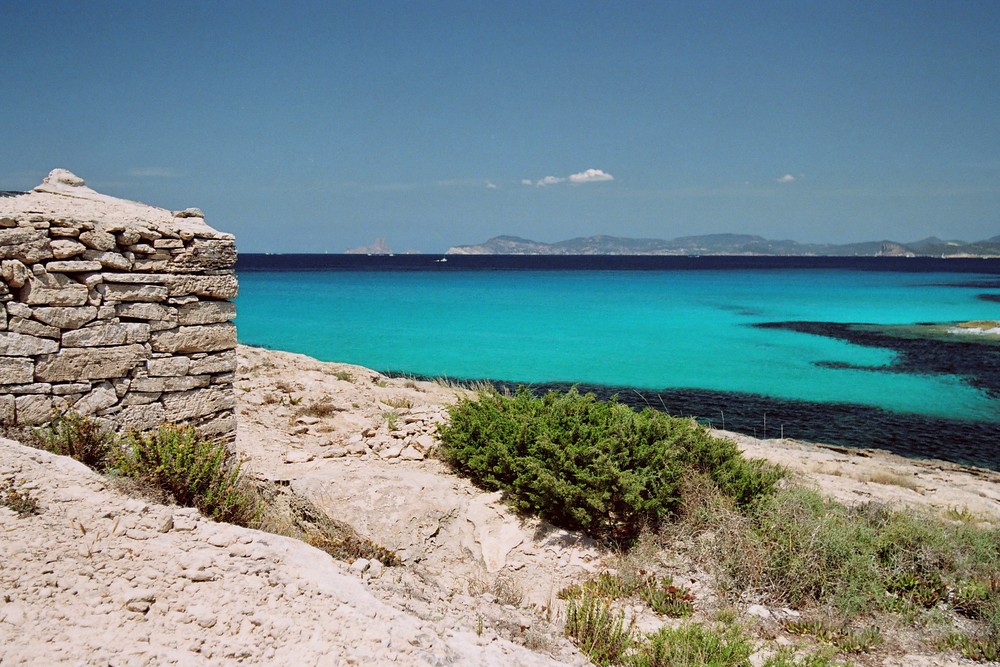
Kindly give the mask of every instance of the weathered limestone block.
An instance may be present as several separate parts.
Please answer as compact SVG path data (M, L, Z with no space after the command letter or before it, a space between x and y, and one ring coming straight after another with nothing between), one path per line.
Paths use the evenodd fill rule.
M165 423L182 419L172 415L168 416L167 410L159 403L153 402L149 404L136 404L126 407L115 416L115 421L121 430L133 430L148 431L153 430Z
M0 262L0 276L10 287L17 288L22 287L32 274L31 270L22 262L16 259L6 259Z
M133 228L129 228L124 230L123 230L117 234L118 244L125 246L130 246L139 242L142 238L142 237L138 230Z
M8 393L14 395L41 394L50 395L51 393L52 385L49 383L29 383L31 384L9 385L0 387L0 393Z
M154 352L188 353L222 351L235 348L237 342L235 325L230 323L195 326L182 326L175 329L160 331L151 334L150 341Z
M211 383L211 377L206 375L200 376L156 377L134 378L131 383L131 390L138 392L177 392L206 387Z
M87 231L80 234L79 238L80 242L90 248L100 251L109 251L116 248L117 242L113 234L102 231Z
M136 258L133 262L133 270L138 271L156 272L165 270L167 267L169 262L167 260L144 258Z
M74 273L100 271L103 265L97 261L76 260L78 261L51 261L46 266L47 271L56 271L64 273Z
M8 321L6 308L2 307L2 304L0 304L0 330L4 330L7 329L7 323Z
M58 239L51 242L51 246L54 258L58 260L65 260L81 254L86 251L86 246L79 242L67 239Z
M84 380L118 378L126 376L129 371L140 362L146 360L147 354L144 345L134 344L125 346L104 348L96 355L93 350L85 348L68 348L55 353L42 356L36 360L35 379L40 381L59 382Z
M17 396L15 400L16 419L18 423L26 425L41 424L50 420L53 406L52 398L48 396L37 394Z
M6 304L6 309L10 317L20 317L26 319L32 318L35 311L35 309L17 301L11 301Z
M84 259L99 262L103 268L124 271L129 271L132 267L132 261L119 253L93 250L89 250L83 253Z
M191 295L212 299L226 300L235 298L239 290L236 275L201 276L190 275L171 276L167 284L169 291L169 296L176 297Z
M237 257L236 247L234 240L204 239L195 238L171 259L170 266L173 270L181 271L227 269L234 265Z
M148 405L158 401L161 395L159 392L152 393L138 392L133 391L128 393L121 401L121 406Z
M63 329L73 329L81 327L97 317L97 308L90 306L79 306L77 307L40 307L33 309L33 317L46 324Z
M207 421L197 424L198 431L203 437L210 438L222 438L232 440L235 436L237 425L235 414L231 412L224 412L219 415Z
M81 306L86 304L88 299L88 289L85 285L74 283L59 287L46 287L33 278L28 280L21 289L20 301L32 305L69 306Z
M34 375L34 363L32 359L17 357L0 357L0 384L15 384L28 383L32 382Z
M195 375L202 374L210 374L231 372L235 372L237 368L237 359L235 350L232 350L209 355L200 359L193 360L189 368L188 372Z
M162 321L177 323L178 317L177 309L156 303L129 302L116 304L115 310L118 317Z
M0 395L0 424L11 424L15 422L16 415L15 400L13 396L9 395Z
M175 249L184 248L184 241L179 238L162 238L164 239L159 239L153 242L153 247L157 249Z
M235 304L227 301L199 301L180 306L178 310L178 320L181 325L207 324L227 322L235 318L236 314Z
M62 344L64 348L87 347L98 347L124 345L135 343L141 343L150 339L150 326L145 323L127 322L129 323L119 323L99 324L79 329L68 331L62 334Z
M91 389L91 383L78 383L57 384L52 386L52 394L59 396L88 393Z
M112 385L108 382L102 382L95 387L87 394L80 399L73 405L73 409L82 415L91 415L99 411L112 407L118 403L118 398Z
M55 340L12 332L0 332L0 355L15 356L31 356L55 352L58 348L58 344Z
M52 257L52 251L47 234L41 230L23 227L0 229L0 259L16 259L27 264L32 264Z
M19 317L10 319L7 327L8 331L29 335L48 338L59 339L61 333L60 329L31 320L26 319Z
M137 272L131 273L109 272L104 272L102 275L103 280L109 283L132 284L149 284L164 285L171 279L171 275L164 273L141 273Z
M231 388L217 386L209 388L162 395L161 401L166 411L174 421L181 420L188 420L209 415L224 410L234 410L236 405L236 400Z
M170 357L151 359L147 361L147 369L150 377L175 377L187 375L191 364L190 358L185 356L174 356Z
M168 288L158 285L144 285L112 284L104 283L97 286L97 290L108 301L123 302L160 302L165 301L168 295Z

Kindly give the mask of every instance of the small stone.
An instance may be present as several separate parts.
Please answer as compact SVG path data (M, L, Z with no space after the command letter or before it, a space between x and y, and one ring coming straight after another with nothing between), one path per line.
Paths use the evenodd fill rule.
M365 573L369 568L371 563L368 559L362 558L357 558L350 566L350 572L359 576Z
M283 459L284 463L289 464L305 463L313 460L314 456L312 453L299 450L297 451L292 451L286 452Z

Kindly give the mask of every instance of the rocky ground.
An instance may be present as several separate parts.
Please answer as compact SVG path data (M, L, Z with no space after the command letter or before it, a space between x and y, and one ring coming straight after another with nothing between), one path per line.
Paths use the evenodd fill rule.
M0 507L0 664L504 664L587 664L561 634L559 590L591 573L615 566L617 556L582 536L511 515L498 499L450 473L433 455L436 426L461 390L440 384L388 378L361 367L322 363L300 355L240 347L238 445L262 483L306 499L369 540L396 553L402 564L390 567L374 559L339 560L294 539L207 521L189 510L131 498L76 462L0 439L0 479L37 498L43 511L27 518ZM787 465L798 478L844 501L881 500L973 515L983 522L1000 522L1000 475L937 462L906 460L879 452L845 450L788 441L760 441L733 435L746 452ZM650 566L664 571L696 593L696 619L717 603L706 574L690 563L662 555L648 555ZM774 646L790 641L772 621L785 612L748 606L740 610L771 639L753 659L758 664ZM956 657L924 655L901 647L865 664L904 665L962 664ZM664 621L636 609L638 627L651 629Z

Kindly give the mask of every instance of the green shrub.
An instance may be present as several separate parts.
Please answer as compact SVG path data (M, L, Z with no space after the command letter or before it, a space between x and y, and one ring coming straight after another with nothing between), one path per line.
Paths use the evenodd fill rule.
M465 399L450 408L450 422L440 429L443 456L453 467L486 488L505 491L510 502L521 511L532 512L561 527L583 531L600 538L632 541L645 525L653 528L677 512L681 503L681 481L697 471L706 474L742 507L771 492L781 475L779 469L744 459L733 442L714 437L692 420L672 418L648 408L639 413L616 401L598 402L593 395L581 395L574 390L564 393L551 392L538 399L522 386L514 395L503 395L493 389L481 390L475 399Z
M257 516L256 504L244 486L241 474L241 463L231 456L224 444L200 438L193 427L165 425L150 434L132 433L125 438L122 454L115 463L115 469L123 475L147 480L154 485L169 492L179 504L198 508L204 514L212 519L243 525L251 525Z
M894 511L883 506L867 505L851 507L826 499L812 490L790 488L760 499L749 508L746 520L732 520L724 530L718 530L716 554L724 576L724 585L737 594L749 590L773 603L795 607L815 605L829 606L848 617L870 611L903 611L930 608L944 599L949 589L955 589L952 598L957 609L975 616L988 609L999 593L985 584L1000 568L1000 529L958 525L912 511Z
M676 628L665 627L648 636L648 640L640 645L635 654L630 657L629 664L639 667L748 667L753 648L750 641L738 627L731 626L719 632L696 623L689 623Z
M103 471L108 468L115 453L115 437L104 425L74 412L55 414L47 425L34 429L34 437L38 447L59 455L69 456L98 471Z
M582 600L570 600L566 613L565 635L571 639L594 663L601 666L620 664L634 643L631 625L626 623L623 612L614 613L607 604L599 599L585 596Z

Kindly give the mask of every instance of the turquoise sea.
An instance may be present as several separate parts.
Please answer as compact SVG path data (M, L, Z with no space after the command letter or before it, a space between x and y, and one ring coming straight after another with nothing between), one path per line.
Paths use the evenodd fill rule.
M308 354L319 359L352 363L388 372L457 379L488 379L545 386L579 385L706 421L763 435L838 440L808 427L809 422L841 419L843 431L858 432L855 438L895 422L903 426L892 438L905 440L908 419L917 431L970 429L969 440L1000 436L1000 346L960 341L953 346L903 338L868 340L836 326L845 324L906 325L1000 318L1000 261L789 258L512 258L437 257L240 256L237 328L241 342ZM948 454L954 445L941 442L942 456L997 468L1000 450L969 442L974 453ZM867 446L886 446L883 435L870 437ZM933 441L919 451L903 453L935 454Z

